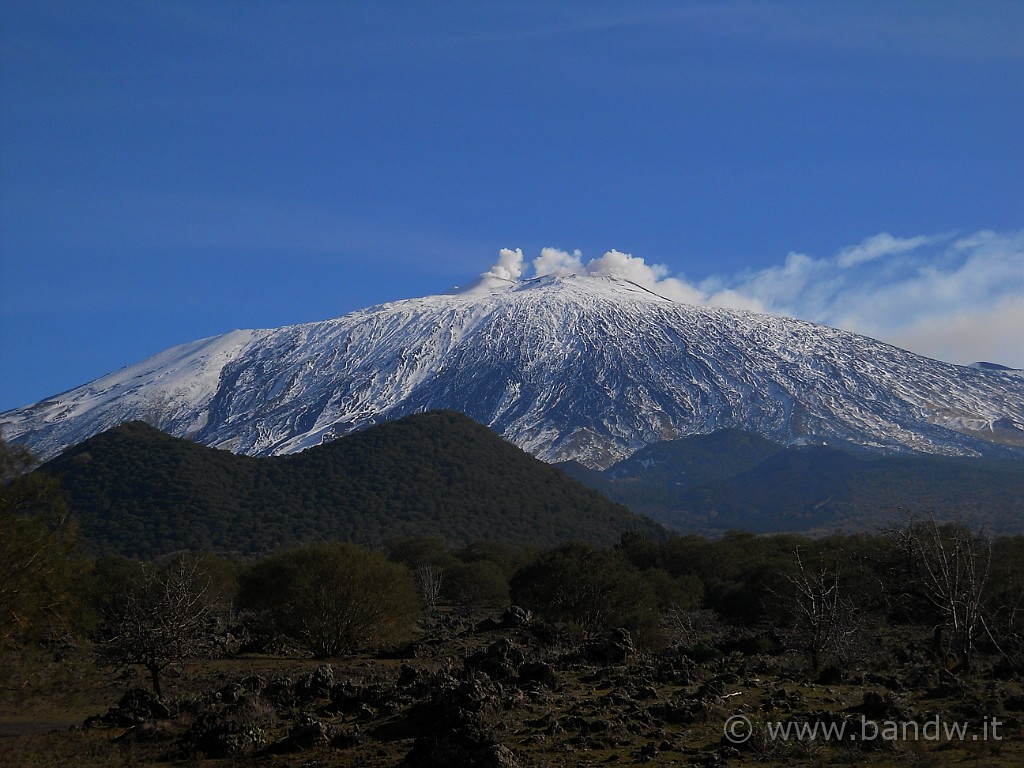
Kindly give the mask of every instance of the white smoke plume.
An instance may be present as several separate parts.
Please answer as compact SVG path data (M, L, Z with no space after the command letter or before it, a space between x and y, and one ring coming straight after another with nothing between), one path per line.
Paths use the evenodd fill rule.
M524 271L524 257L521 249L513 249L504 248L499 251L499 259L484 276L488 276L511 281L517 281L522 275Z
M578 249L570 253L549 246L541 249L541 255L532 262L536 276L555 275L586 274L586 270L582 262L582 254Z
M627 279L669 298L692 304L750 310L800 318L867 335L937 359L963 364L984 360L1024 369L1024 230L1006 233L983 231L962 237L946 234L898 237L882 232L824 258L792 251L780 265L732 275L711 275L698 282L672 276L669 268L617 250L610 250L600 257L585 262L581 252L547 247L532 262L533 276L608 275ZM522 250L502 249L498 262L487 274L517 281L525 272Z

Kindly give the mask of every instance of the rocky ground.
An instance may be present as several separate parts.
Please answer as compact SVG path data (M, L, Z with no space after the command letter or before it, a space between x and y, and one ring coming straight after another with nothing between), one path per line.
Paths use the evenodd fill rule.
M912 638L897 638L842 676L833 670L810 680L804 661L765 635L712 634L655 652L640 652L623 629L585 640L513 609L487 617L439 613L429 620L418 640L387 654L326 662L239 652L179 669L163 701L154 697L137 673L109 680L101 687L111 704L72 727L40 735L32 720L7 711L0 718L0 765L88 766L169 764L287 766L375 766L508 768L533 766L793 764L1016 766L1024 764L1024 689L1018 676L981 665L971 678L939 672Z

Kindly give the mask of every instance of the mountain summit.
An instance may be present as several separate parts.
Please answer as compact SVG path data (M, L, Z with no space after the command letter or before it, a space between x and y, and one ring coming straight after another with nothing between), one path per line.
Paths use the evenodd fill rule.
M1024 449L1024 378L1003 371L956 366L925 358L866 337L794 319L676 302L621 277L572 276L511 280L488 275L461 292L383 304L326 321L261 330L240 330L179 346L70 391L0 415L4 437L28 445L44 458L127 420L143 420L179 437L253 456L292 453L370 425L412 413L437 409L459 410L519 446L548 461L572 460L601 469L659 440L738 427L782 443L800 440L854 443L873 450L978 455Z

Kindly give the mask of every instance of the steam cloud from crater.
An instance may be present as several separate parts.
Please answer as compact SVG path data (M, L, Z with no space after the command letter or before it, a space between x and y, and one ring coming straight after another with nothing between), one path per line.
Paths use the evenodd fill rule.
M674 300L699 305L741 309L799 318L867 335L937 359L963 364L984 360L1024 369L1024 231L1006 232L983 231L964 236L945 234L899 237L882 232L824 258L792 251L780 264L730 275L712 275L697 281L673 274L666 264L648 264L644 258L613 249L587 261L581 252L546 247L527 265L522 249L501 249L498 261L486 275L514 281L530 277L571 275L612 276L626 279Z

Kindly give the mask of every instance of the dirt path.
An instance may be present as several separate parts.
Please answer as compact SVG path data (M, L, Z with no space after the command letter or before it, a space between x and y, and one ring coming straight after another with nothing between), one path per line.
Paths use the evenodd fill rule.
M0 721L0 738L48 733L52 731L63 731L80 724L80 721Z

